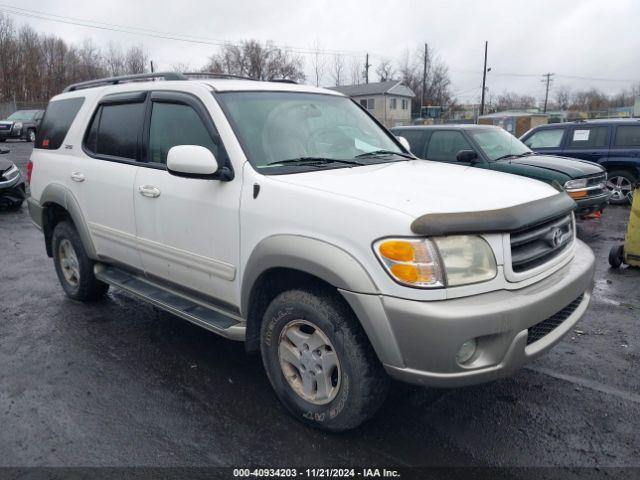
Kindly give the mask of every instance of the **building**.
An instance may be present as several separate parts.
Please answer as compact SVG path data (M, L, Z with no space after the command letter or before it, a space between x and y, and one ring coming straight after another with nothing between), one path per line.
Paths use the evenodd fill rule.
M510 133L517 137L521 136L528 130L537 126L549 123L549 115L545 114L525 112L512 112L506 111L485 115L479 116L478 120L478 124L500 126Z
M361 104L365 108L379 121L387 127L407 125L411 125L411 116L412 100L416 94L408 87L398 80L390 80L388 81L364 84L330 87L334 90L349 96Z

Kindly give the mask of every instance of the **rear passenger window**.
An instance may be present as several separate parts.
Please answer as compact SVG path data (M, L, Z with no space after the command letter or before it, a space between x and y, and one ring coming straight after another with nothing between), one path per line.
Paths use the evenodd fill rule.
M600 126L598 127L576 127L572 132L568 146L574 148L585 148L606 147L608 144L608 133L609 127L605 126Z
M426 157L429 160L455 162L457 159L457 154L462 150L472 150L471 146L459 131L436 131L431 136Z
M149 162L166 164L167 155L170 148L179 145L197 145L209 149L220 162L218 149L202 120L194 109L189 106L181 104L154 102L153 104L149 130Z
M130 159L137 159L138 135L143 121L144 111L144 103L126 103L124 104L109 104L101 105L93 118L85 139L85 148L95 154Z
M615 146L640 146L640 125L636 126L618 126L616 132Z
M65 138L72 123L85 100L84 97L66 99L53 101L48 104L43 120L38 131L35 148L54 150L60 148Z
M545 129L535 132L523 142L531 149L542 148L556 148L560 147L564 132L564 128L556 128L552 129Z

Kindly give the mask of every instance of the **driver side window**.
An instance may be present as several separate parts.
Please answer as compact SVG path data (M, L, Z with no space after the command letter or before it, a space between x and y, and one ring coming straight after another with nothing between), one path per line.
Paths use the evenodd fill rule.
M166 164L168 151L174 146L181 145L195 145L202 146L208 149L219 159L218 145L214 141L196 111L188 105L171 103L153 102L149 131L149 161L153 163Z
M426 159L431 160L438 161L455 162L458 152L462 150L472 150L472 148L461 132L457 131L437 131L432 133L427 150Z

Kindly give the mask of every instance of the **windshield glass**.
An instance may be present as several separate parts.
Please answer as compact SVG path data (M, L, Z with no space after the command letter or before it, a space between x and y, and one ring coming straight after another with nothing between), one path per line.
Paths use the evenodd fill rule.
M12 114L8 117L8 120L19 121L24 121L33 119L34 116L37 111L35 110L20 110L22 111L17 111Z
M474 131L469 132L491 162L503 157L524 155L532 151L518 139L506 131L500 128L490 129Z
M378 126L372 119L349 99L341 96L290 92L245 92L221 92L217 97L224 106L251 163L263 173L274 173L285 165L291 169L293 164L278 164L286 160L311 159L342 160L330 164L331 168L350 167L357 165L404 160L395 154L405 155L385 131ZM357 162L343 162L347 160L354 160L357 156L378 151L387 151L364 158L357 157ZM314 167L309 162L304 165Z

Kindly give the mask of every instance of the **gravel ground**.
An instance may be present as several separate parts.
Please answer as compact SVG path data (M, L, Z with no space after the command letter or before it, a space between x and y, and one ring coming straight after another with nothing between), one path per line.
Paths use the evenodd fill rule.
M590 245L597 257L596 283L591 308L575 330L548 354L510 378L479 386L450 390L421 389L398 384L377 417L357 430L336 436L308 429L290 418L275 399L258 358L246 355L241 344L229 342L114 289L103 302L87 306L67 300L58 284L51 259L46 257L42 236L30 223L25 207L19 213L0 213L0 466L266 466L339 465L538 466L589 467L640 466L640 269L609 270L607 259L609 247L623 239L629 208L609 208L599 221L580 222L578 235ZM11 157L24 171L31 144L7 142Z

